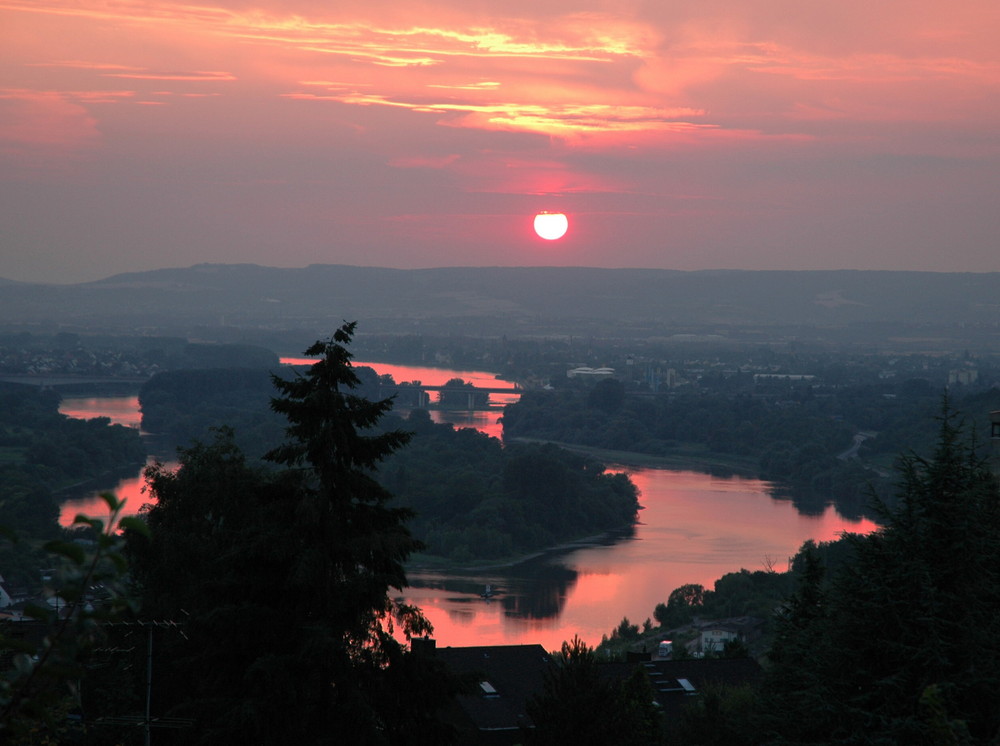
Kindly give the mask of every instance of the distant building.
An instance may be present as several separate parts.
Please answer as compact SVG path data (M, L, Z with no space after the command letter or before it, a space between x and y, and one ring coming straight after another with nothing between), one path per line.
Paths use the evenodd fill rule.
M654 689L656 700L661 709L666 728L678 717L682 708L695 701L704 689L725 686L756 685L763 675L763 668L752 658L735 658L731 659L695 659L673 660L652 659L641 663L649 676Z
M815 380L816 375L794 374L785 374L759 373L753 376L755 383L771 380L776 381L787 381L792 382L811 381Z
M593 368L584 366L567 371L567 377L572 378L589 379L596 380L615 377L615 369L608 367Z
M458 697L458 709L451 717L460 733L459 742L465 744L518 744L523 742L523 729L533 727L527 712L527 701L543 690L545 675L552 665L551 657L540 644L436 648L433 640L414 640L426 654L434 654L456 672L462 674L475 674L479 679L479 692Z
M964 369L954 369L949 371L948 376L948 385L970 385L978 382L978 370L966 368Z
M413 639L413 651L437 656L458 674L475 674L479 682L478 692L458 697L457 706L449 718L459 730L459 744L484 746L513 746L524 742L525 730L535 727L527 714L527 702L543 691L546 674L555 664L541 645L511 645L437 648L433 639ZM762 675L762 668L752 659L696 659L674 660L653 657L647 653L629 654L628 662L599 663L599 673L605 680L624 681L640 666L647 673L654 690L654 695L668 729L683 707L692 702L708 687L757 684Z
M748 644L760 637L764 622L761 618L745 616L713 622L703 625L701 629L700 644L702 653L718 653L724 650L726 643L736 641Z

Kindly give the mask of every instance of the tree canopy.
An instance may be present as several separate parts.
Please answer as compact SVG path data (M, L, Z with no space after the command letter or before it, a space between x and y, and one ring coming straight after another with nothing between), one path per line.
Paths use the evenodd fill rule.
M995 743L1000 734L1000 710L995 706L1000 685L1000 616L1000 497L996 477L977 454L974 442L966 442L952 412L946 407L941 418L937 447L931 459L907 456L901 463L898 508L882 508L884 528L868 536L849 537L855 555L825 584L816 557L806 556L800 589L785 607L772 657L774 662L766 695L765 729L777 743L930 744Z
M349 393L359 401L391 393L393 405L411 408L406 420L386 410L367 434L407 431L414 437L378 463L378 482L393 494L396 506L412 509L414 515L406 521L411 533L426 546L420 553L459 562L508 558L583 537L632 525L639 508L637 491L625 474L610 474L595 460L548 445L517 443L507 445L472 428L456 428L448 423L435 424L410 393L419 391L363 366L349 368L358 381ZM156 376L141 389L144 426L184 442L212 440L211 427L232 427L234 441L250 462L266 453L280 453L284 415L267 409L275 385L266 370L222 370L172 371ZM297 386L286 370L277 381L281 385Z
M576 637L570 642L563 642L561 649L554 657L554 666L546 675L543 690L528 702L527 711L535 726L527 735L526 743L540 746L558 746L620 744L624 746L648 746L660 742L660 719L654 700L654 690L646 672L640 667L634 668L628 677L620 680L610 678L601 671L593 649Z
M435 711L451 685L432 659L413 658L397 637L429 632L429 625L418 610L394 600L392 592L406 586L405 559L419 546L405 526L409 511L390 505L390 495L372 476L377 463L408 440L406 433L372 431L391 403L369 401L352 393L357 383L347 350L355 325L346 323L331 339L314 344L305 353L322 359L293 380L274 378L279 394L271 406L288 420L287 441L269 453L269 459L286 468L275 471L249 465L227 431L219 431L215 442L184 450L176 473L154 467L149 481L157 503L147 511L153 540L132 537L134 563L148 613L176 616L187 613L187 637L167 641L158 667L163 684L160 710L198 719L201 743L321 743L347 733L358 744L447 743L448 731L435 723Z

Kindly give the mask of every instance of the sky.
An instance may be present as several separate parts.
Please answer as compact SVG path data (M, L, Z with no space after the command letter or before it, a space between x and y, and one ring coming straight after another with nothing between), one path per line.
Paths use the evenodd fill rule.
M449 266L572 266L701 269L868 269L979 272L1000 271L1000 4L997 0L553 0L204 0L195 4L134 0L0 0L0 278L72 284L121 273L210 262L292 267L335 264L413 268ZM531 218L539 211L564 212L571 223L565 238L549 242L534 235Z

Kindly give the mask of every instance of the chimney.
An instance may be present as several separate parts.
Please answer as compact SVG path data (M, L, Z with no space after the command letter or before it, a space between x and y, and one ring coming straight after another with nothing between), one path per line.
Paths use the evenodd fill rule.
M431 657L435 655L436 647L436 641L432 638L415 638L411 639L411 652L417 654L424 655Z

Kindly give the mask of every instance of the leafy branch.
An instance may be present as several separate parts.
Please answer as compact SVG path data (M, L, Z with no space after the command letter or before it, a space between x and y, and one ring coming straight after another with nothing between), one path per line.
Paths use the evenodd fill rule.
M122 553L123 541L120 532L126 529L148 536L148 528L142 520L132 516L121 516L126 501L102 492L101 497L108 509L108 521L80 514L75 518L72 529L88 528L95 538L89 542L63 539L46 542L42 548L55 564L55 569L45 580L43 591L48 600L47 604L32 604L26 607L24 616L33 621L9 622L0 633L0 650L10 661L0 677L0 736L14 737L41 730L57 734L65 725L58 722L79 699L79 681L85 656L103 636L102 625L133 609L133 603L126 591L127 563ZM41 626L45 631L39 644L15 629L20 624ZM16 542L17 537L5 532Z

